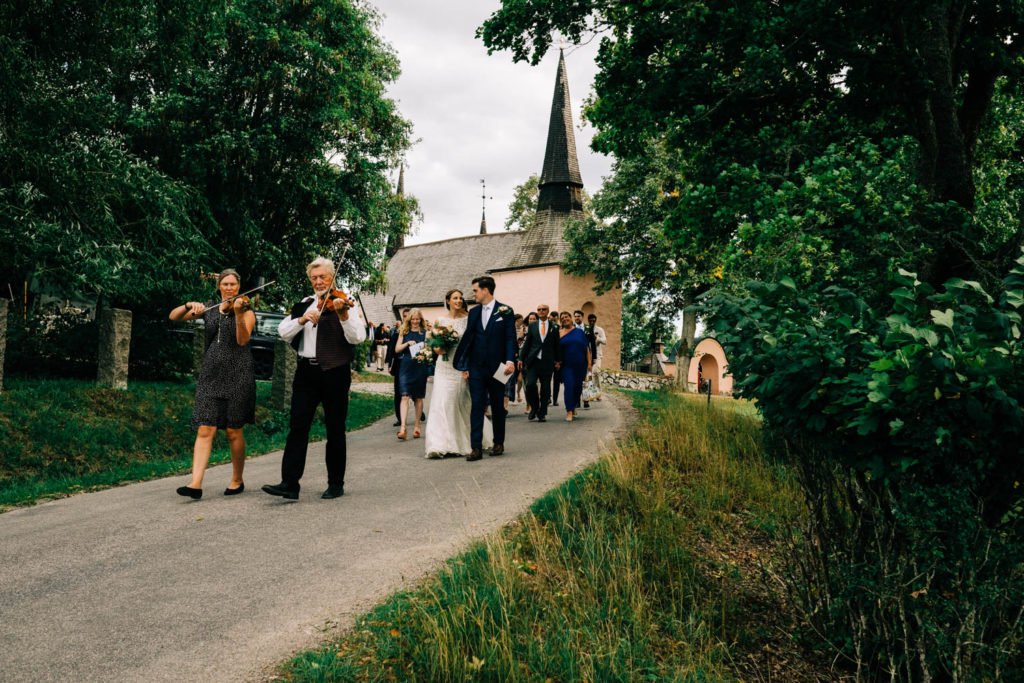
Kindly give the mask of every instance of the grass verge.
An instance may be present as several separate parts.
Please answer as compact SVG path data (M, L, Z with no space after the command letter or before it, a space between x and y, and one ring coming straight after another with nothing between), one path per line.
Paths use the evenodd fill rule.
M495 681L612 681L797 680L816 677L800 659L782 598L765 588L764 576L770 575L775 543L802 511L794 479L760 457L760 421L714 404L710 407L682 396L627 392L643 419L615 450L538 501L526 515L457 558L415 590L398 593L358 620L352 632L319 649L302 653L281 667L280 675L290 681L488 680Z
M125 392L104 388L83 380L8 379L0 398L0 509L37 502L41 499L174 474L190 470L195 432L189 428L196 388L190 383L133 382ZM257 382L256 424L244 427L249 457L284 448L289 413L270 409L270 382ZM347 422L350 431L367 425L393 411L393 397L353 392ZM230 457L224 433L217 432L210 464L230 461ZM316 419L310 437L316 441L325 437L323 421Z

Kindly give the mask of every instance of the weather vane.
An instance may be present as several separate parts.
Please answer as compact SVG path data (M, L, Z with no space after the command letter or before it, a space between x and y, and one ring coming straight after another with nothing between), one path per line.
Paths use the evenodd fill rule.
M485 179L481 179L480 182L482 186L482 193L481 197L482 201L482 210L485 214L486 204L486 199L490 198L493 199L493 196L489 198L486 194L486 188Z

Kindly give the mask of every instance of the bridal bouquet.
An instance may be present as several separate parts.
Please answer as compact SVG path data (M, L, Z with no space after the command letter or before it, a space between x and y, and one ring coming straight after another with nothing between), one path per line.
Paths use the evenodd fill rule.
M432 326L428 329L425 342L428 348L433 349L437 349L441 354L443 360L448 360L448 353L452 351L458 344L460 339L459 335L451 325L442 325L439 321L435 321Z
M435 363L434 355L430 347L425 345L413 356L413 360L418 363L427 367L429 367Z

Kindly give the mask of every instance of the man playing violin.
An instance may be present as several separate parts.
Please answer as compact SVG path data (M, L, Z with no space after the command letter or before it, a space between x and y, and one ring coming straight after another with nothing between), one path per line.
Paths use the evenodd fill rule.
M354 346L362 342L366 336L365 327L357 308L351 308L354 304L344 293L334 289L335 265L328 259L319 256L305 268L315 294L307 297L292 307L290 315L281 321L278 329L281 337L298 351L298 362L293 383L289 430L282 461L282 481L276 485L266 485L262 487L266 493L292 500L297 499L305 464L310 430L317 406L322 403L327 434L326 459L328 486L321 497L329 500L343 495L347 454L345 433Z

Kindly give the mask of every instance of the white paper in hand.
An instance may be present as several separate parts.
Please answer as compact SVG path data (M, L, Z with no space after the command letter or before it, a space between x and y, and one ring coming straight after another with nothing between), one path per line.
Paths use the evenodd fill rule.
M411 354L414 358L424 347L425 343L421 342L415 342L410 345L409 349Z
M514 373L510 374L505 374L506 364L502 362L498 367L493 376L493 378L503 384L507 384L508 380L514 376Z

